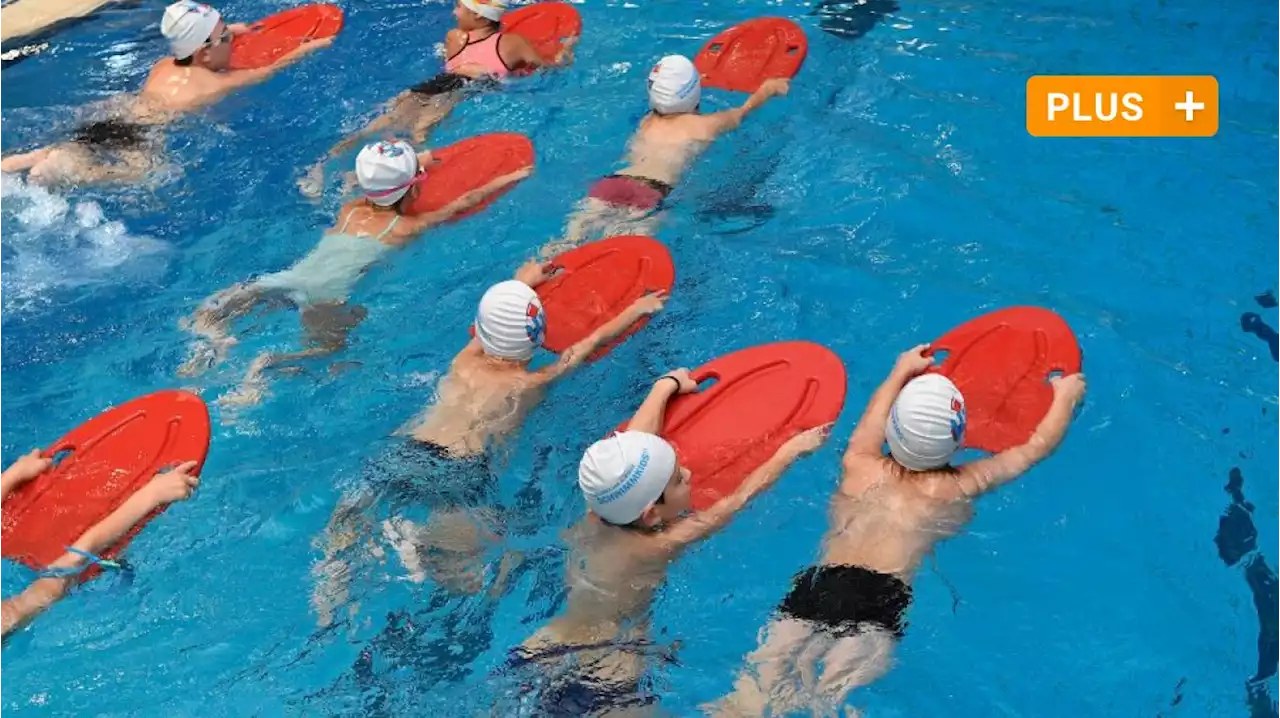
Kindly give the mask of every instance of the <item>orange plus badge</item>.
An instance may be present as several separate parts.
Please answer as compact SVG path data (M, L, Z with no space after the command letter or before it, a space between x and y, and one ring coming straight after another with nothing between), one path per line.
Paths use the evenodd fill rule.
M1218 82L1213 76L1061 76L1040 75L1029 78L1026 88L1026 130L1035 137L1213 137L1218 129Z

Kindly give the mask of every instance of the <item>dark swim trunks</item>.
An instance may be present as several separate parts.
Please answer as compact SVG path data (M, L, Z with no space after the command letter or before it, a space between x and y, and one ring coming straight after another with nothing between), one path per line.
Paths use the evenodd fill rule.
M507 665L508 669L531 668L536 676L532 685L523 686L522 695L536 694L537 718L578 718L599 713L610 709L633 708L651 705L657 701L657 695L642 690L639 683L629 682L614 683L602 681L579 670L570 675L553 676L542 661L571 658L575 654L593 650L612 649L646 652L647 645L611 642L587 645L558 646L535 652L519 647L510 650Z
M139 149L146 145L149 140L146 126L139 124L116 119L109 119L94 122L81 126L72 137L72 142L78 143L90 148L117 151Z
M376 460L366 473L368 483L377 487L395 505L425 505L432 508L473 508L488 505L497 482L486 455L456 459L444 447L428 442L406 439L395 445Z
M619 174L613 174L598 180L590 189L588 196L618 206L646 210L656 210L673 189L671 185L651 178Z
M797 576L792 590L781 604L780 611L784 616L812 622L837 635L853 635L869 627L881 627L900 639L904 635L906 611L912 600L912 589L897 577L851 565L826 565L807 568Z

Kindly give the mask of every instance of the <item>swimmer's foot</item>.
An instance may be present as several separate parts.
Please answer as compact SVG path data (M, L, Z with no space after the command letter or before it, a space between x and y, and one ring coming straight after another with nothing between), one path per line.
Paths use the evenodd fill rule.
M413 539L421 530L417 525L408 520L400 518L394 518L383 521L383 534L388 543L394 548L402 563L409 572L408 579L415 583L422 583L426 577L426 573L421 562L417 543Z
M484 590L486 572L485 547L498 537L487 523L484 512L476 512L475 516L459 511L438 512L422 527L401 519L400 524L384 525L384 533L395 548L410 574L410 579L419 583L429 577L447 591L457 594L475 595Z
M232 390L218 399L216 403L225 408L239 408L259 404L266 391L267 383L263 374L266 368L272 364L274 356L270 354L264 354L258 356L251 364L241 385Z

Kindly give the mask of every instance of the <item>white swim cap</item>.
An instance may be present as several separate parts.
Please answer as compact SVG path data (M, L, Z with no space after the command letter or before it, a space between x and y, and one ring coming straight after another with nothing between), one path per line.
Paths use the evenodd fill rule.
M491 21L496 22L500 21L502 17L508 8L508 4L507 0L461 0L462 5L477 14Z
M676 453L671 445L658 436L640 431L624 431L594 443L584 454L579 467L579 484L590 510L609 523L620 525L628 524L638 519L663 493L677 467Z
M409 191L417 174L418 162L414 148L405 141L381 141L364 147L356 158L356 172L358 183L370 201L379 206L389 206L395 204Z
M963 442L966 420L963 396L949 379L939 374L931 373L914 378L903 387L892 408L886 430L886 436L893 458L909 470L921 471L939 468L947 464Z
M531 357L536 347L541 345L545 331L546 320L542 305L535 291L520 280L507 280L491 287L482 297L475 319L475 333L486 354L503 359L526 360Z
M699 74L693 63L686 57L678 55L670 55L662 58L652 69L648 78L648 94L651 108L661 114L675 114L692 112L699 106L701 90Z
M193 56L210 38L221 17L218 11L207 5L189 0L179 0L166 8L161 21L161 33L169 42L172 53L178 59L185 59Z

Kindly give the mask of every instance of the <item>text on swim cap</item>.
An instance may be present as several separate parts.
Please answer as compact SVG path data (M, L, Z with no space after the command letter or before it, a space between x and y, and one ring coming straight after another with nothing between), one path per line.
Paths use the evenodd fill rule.
M645 449L636 465L628 472L624 481L613 489L599 496L596 500L602 504L609 503L620 498L633 488L643 474L649 461L649 451Z

